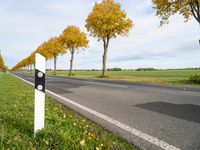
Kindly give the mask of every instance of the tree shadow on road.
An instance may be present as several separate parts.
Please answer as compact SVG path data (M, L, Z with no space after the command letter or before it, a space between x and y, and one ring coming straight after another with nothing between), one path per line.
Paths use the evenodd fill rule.
M198 123L200 123L200 107L199 105L185 104L175 104L163 102L150 102L152 103L148 103L135 105L135 107L137 107L151 111L157 112L158 113L163 114L174 117Z

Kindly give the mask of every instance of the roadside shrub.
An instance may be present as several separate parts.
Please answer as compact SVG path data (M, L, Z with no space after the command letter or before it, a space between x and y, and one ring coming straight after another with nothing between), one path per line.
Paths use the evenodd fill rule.
M200 74L198 74L190 76L190 81L194 83L200 84Z

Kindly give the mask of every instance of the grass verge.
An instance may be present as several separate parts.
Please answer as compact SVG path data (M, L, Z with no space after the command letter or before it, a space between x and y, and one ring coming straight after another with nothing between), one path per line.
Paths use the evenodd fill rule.
M133 150L138 149L127 142L122 140L115 135L109 132L97 125L91 122L75 112L54 101L50 98L46 96L45 121L45 129L41 131L37 134L36 138L33 138L33 119L34 105L33 96L34 92L33 88L21 82L21 81L9 74L5 74L0 72L0 149L6 149L32 150L39 149L43 150L50 149L56 149L79 150L122 150Z
M112 80L125 81L136 82L151 83L155 84L174 85L182 86L195 87L200 87L200 84L196 84L192 83L189 79L191 75L200 74L200 70L166 70L146 71L126 71L122 70L124 71L107 71L106 75L107 77L106 78L102 78L100 77L101 73L101 71L74 71L74 76L72 77L92 78L95 79ZM68 71L57 71L57 75L67 76L68 75ZM47 74L52 75L53 75L53 72L51 71L47 71Z

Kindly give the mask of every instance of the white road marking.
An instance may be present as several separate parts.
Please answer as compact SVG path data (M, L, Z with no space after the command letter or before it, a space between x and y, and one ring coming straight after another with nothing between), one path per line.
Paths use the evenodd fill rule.
M100 85L113 87L128 88L128 86L119 85L109 84L96 82L84 81L82 82L91 84Z
M130 133L131 133L136 136L139 137L144 140L161 148L164 150L180 150L180 148L178 148L165 142L154 137L136 129L129 126L110 117L96 111L82 105L71 100L61 96L49 90L46 90L46 92L55 96L58 98L63 100L85 111L108 122ZM14 76L31 85L35 85L34 84L17 76L13 74Z

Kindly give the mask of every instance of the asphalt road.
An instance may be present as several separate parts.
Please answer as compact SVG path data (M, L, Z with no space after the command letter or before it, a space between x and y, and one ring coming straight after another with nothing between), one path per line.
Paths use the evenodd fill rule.
M123 82L103 81L88 79L79 79L60 77L46 76L46 88L51 91L61 96L71 100L86 107L96 111L122 123L136 130L146 134L154 137L153 142L148 141L152 141L149 137L145 138L138 137L137 135L122 129L118 126L89 113L74 106L57 97L52 95L52 97L75 110L91 120L99 124L105 128L117 134L121 137L143 149L151 150L162 149L155 139L161 140L178 149L189 150L200 150L200 89L196 88L186 88L167 86ZM29 75L15 74L18 76L33 83L34 81L34 77ZM166 147L166 149L171 149L174 147Z

